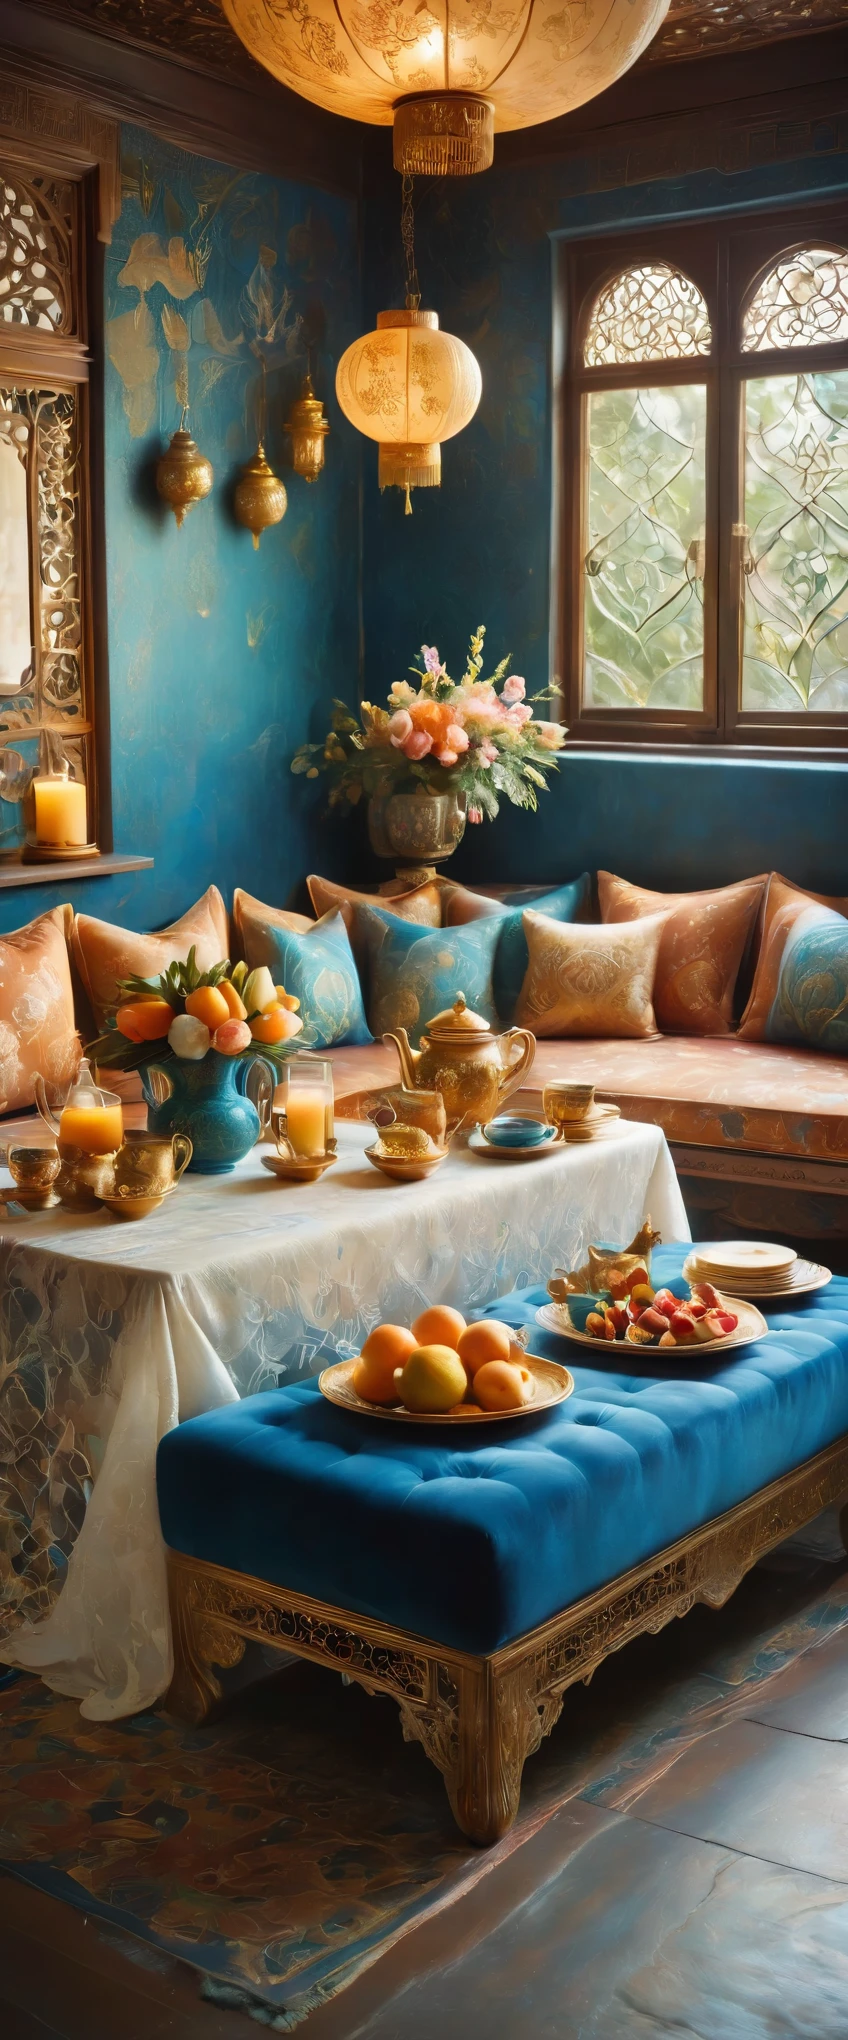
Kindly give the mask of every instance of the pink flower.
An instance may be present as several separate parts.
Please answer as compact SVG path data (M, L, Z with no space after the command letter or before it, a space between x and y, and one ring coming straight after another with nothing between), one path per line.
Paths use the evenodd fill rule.
M458 762L458 755L457 751L446 746L437 753L438 762L444 767L451 767Z
M512 727L520 729L528 722L532 720L532 710L526 703L519 703L510 707L507 713L507 721Z
M414 726L410 715L406 709L398 709L390 719L388 725L391 743L398 748L402 748L411 734Z
M475 764L482 769L488 769L495 761L498 755L496 747L487 739L475 752Z
M459 724L453 723L448 726L446 733L446 743L457 754L467 751L469 747L469 739L465 730Z
M473 825L477 825L482 824L484 818L482 809L475 806L469 806L467 810L467 821Z
M526 690L524 677L513 675L506 680L502 692L502 700L508 704L513 704L523 701Z
M444 671L438 650L435 646L421 645L421 653L427 673L439 677Z
M407 757L412 760L421 760L433 749L433 740L428 732L413 729L412 734L408 736L402 746Z

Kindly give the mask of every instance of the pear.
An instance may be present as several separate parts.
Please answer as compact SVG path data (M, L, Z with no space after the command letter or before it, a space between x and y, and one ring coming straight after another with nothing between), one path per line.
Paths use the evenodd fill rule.
M395 1380L400 1398L406 1408L417 1413L438 1414L446 1413L464 1398L467 1388L466 1372L456 1352L442 1344L414 1348L403 1368L396 1371Z

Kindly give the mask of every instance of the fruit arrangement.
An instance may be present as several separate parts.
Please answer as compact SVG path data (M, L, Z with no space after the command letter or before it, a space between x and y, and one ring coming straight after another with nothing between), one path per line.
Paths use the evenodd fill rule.
M533 1376L524 1363L523 1350L510 1327L491 1318L468 1324L460 1312L444 1305L425 1309L410 1329L392 1324L378 1325L367 1337L352 1376L352 1386L363 1401L383 1407L400 1405L417 1414L442 1415L457 1410L487 1413L521 1409L533 1399Z
M600 1341L665 1348L709 1343L727 1337L737 1329L739 1317L727 1308L719 1292L708 1282L692 1283L688 1296L680 1297L669 1288L653 1289L645 1267L638 1267L627 1274L610 1272L608 1289L593 1297L580 1297L580 1304L589 1309L581 1310L575 1297L568 1297L569 1312L576 1329L584 1329L589 1336Z
M232 966L225 960L200 973L193 947L186 961L173 961L157 980L132 976L118 983L119 1001L112 1026L88 1047L87 1053L101 1068L137 1069L152 1061L160 1063L172 1055L181 1060L201 1061L210 1050L231 1058L253 1052L279 1059L302 1029L298 1000L275 984L267 967L250 970L244 961Z

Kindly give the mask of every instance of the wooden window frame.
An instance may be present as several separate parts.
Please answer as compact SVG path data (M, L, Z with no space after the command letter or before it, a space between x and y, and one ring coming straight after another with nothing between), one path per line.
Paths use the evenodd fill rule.
M744 449L741 427L744 382L778 373L832 367L848 370L848 344L743 353L741 342L743 312L761 279L783 253L812 244L848 247L848 203L810 203L803 207L676 226L636 229L590 240L556 239L554 254L554 475L552 535L552 630L555 683L572 744L593 748L731 747L735 750L848 751L848 714L744 712L740 704L743 641ZM582 700L585 532L587 477L585 434L586 397L591 390L650 387L703 383L707 390L706 545L704 585L704 708L696 711L585 708ZM669 263L695 282L707 303L713 333L710 354L673 360L587 368L583 360L586 331L599 293L621 270L653 262Z

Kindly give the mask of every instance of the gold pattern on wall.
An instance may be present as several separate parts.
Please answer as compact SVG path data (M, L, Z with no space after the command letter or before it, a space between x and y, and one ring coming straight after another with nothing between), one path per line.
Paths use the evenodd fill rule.
M786 253L772 268L756 290L744 318L742 346L745 352L820 346L848 341L848 250L811 247Z
M610 281L599 295L590 320L584 350L585 365L592 367L709 355L711 345L711 327L706 303L696 285L685 274L663 262L626 269Z
M80 449L77 393L71 389L0 386L0 444L12 449L25 471L30 509L35 652L34 670L26 685L0 702L0 732L34 733L43 727L73 728L83 715L81 666L80 537Z
M48 176L35 176L28 180L16 170L7 170L0 178L0 322L66 334L72 328L71 253L74 193L70 184Z
M718 54L724 51L754 47L846 24L844 0L735 0L731 7L726 0L672 0L668 15L642 62L657 63Z

